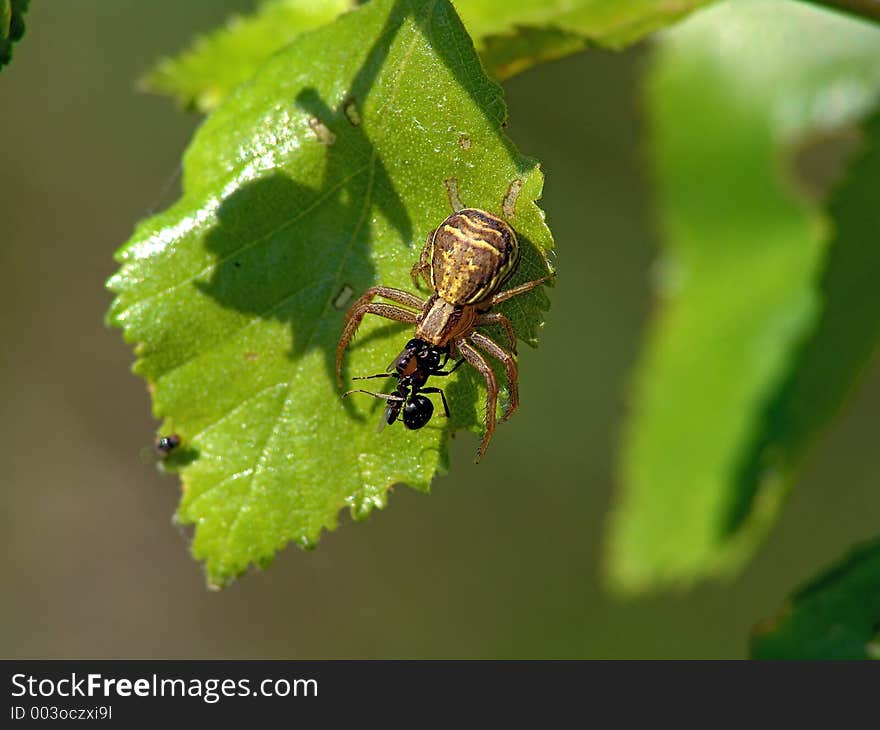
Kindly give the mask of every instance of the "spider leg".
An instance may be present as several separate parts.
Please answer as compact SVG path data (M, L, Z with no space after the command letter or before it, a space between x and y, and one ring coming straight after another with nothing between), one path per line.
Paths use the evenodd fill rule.
M356 310L373 301L376 296L379 296L394 302L420 310L424 308L426 302L419 297L410 293L396 288L381 286L375 286L366 290L352 305L347 312L345 317L346 323L353 315Z
M497 359L504 365L508 383L509 403L501 419L503 421L508 420L518 408L519 404L518 381L518 368L514 357L502 348L490 338L480 332L474 332L469 336L472 342Z
M424 279L427 284L429 289L431 289L431 282L430 275L431 263L429 259L430 245L435 232L433 229L428 234L418 262L414 264L411 270L411 278L415 287L420 290L420 279Z
M504 330L510 345L511 352L515 355L517 354L517 340L515 332L510 321L504 314L495 312L479 314L475 322L475 326L488 325L500 325Z
M495 305L507 300L525 293L534 289L555 277L554 273L520 285L500 293L496 294L484 302L480 303L481 308L487 308Z
M484 454L494 433L496 417L498 390L497 380L494 372L483 355L468 342L464 338L456 340L455 345L459 352L485 379L487 388L485 432L477 452L475 460L478 463Z
M343 354L359 326L365 314L373 314L393 320L415 325L419 319L419 314L406 310L394 305L379 303L367 303L352 308L348 313L345 326L337 346L336 357L336 367L337 379L339 387L343 386L341 373Z

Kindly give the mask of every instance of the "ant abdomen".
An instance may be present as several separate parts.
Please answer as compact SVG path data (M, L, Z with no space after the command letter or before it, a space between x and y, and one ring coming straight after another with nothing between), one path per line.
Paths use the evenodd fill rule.
M434 406L431 400L424 395L418 394L411 397L403 406L403 422L406 428L413 430L420 429L430 421L434 411Z

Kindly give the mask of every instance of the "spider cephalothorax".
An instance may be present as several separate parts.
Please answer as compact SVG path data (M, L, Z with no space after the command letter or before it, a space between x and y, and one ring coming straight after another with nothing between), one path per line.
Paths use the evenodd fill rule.
M352 305L346 316L345 326L337 347L336 366L340 387L343 354L364 316L371 314L415 325L415 336L394 363L396 373L401 376L398 363L425 377L415 389L385 397L391 410L393 404L404 404L419 392L433 392L423 386L428 376L446 374L418 364L418 359L410 347L413 343L425 343L426 347L448 355L459 355L477 369L487 382L486 430L477 453L477 462L483 456L495 430L498 389L497 379L483 352L497 359L504 365L508 383L509 401L501 420L509 419L518 407L518 372L515 359L516 337L511 323L504 314L488 311L495 305L532 290L552 278L553 274L498 292L514 273L519 263L521 252L515 233L504 220L483 210L468 208L453 213L428 235L422 254L412 270L413 281L417 287L421 276L432 288L434 293L426 300L399 289L381 286L371 287ZM476 328L484 325L499 325L504 329L510 346L509 352ZM373 303L376 296L390 300L397 304Z

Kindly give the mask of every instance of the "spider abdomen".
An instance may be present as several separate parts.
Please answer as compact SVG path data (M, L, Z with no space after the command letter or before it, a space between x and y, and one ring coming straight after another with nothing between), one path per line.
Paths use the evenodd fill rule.
M454 306L474 305L491 297L510 277L519 262L520 250L515 233L505 221L486 211L471 208L459 211L449 216L435 231L431 240L430 258L431 266L431 283L437 295Z

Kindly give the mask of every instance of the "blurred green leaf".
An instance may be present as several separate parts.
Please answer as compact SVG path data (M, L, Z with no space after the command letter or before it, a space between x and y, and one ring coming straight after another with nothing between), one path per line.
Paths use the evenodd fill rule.
M335 383L335 349L348 303L376 282L411 289L409 273L428 231L449 214L448 182L455 179L462 202L498 212L512 182L523 182L511 222L524 245L524 258L513 284L545 273L552 240L536 203L544 179L535 161L520 156L501 130L506 112L500 89L484 75L468 37L449 3L375 0L314 32L302 35L268 63L202 124L184 159L184 197L169 210L142 223L117 256L122 266L109 285L118 294L109 318L137 348L136 371L147 379L165 432L178 432L184 442L167 463L182 474L184 493L178 520L196 526L193 553L206 562L209 581L221 585L253 563L264 565L288 540L312 546L323 530L336 527L339 510L348 505L356 519L385 504L388 487L401 481L426 491L434 475L447 466L447 442L454 428L479 431L484 391L476 372L463 367L445 386L452 413L449 423L440 415L417 433L393 425L376 434L383 404L367 397L342 400ZM381 372L411 335L411 328L368 317L346 359L345 377ZM511 300L504 309L524 339L534 343L548 297L541 291Z
M624 591L639 591L732 571L746 559L772 522L792 476L769 470L745 475L758 443L762 455L785 448L784 461L800 457L807 436L823 425L853 378L862 342L847 342L853 358L828 373L828 403L813 410L812 400L797 407L810 410L811 426L788 424L788 436L764 424L764 409L775 400L798 362L798 346L816 323L821 303L816 291L828 231L823 218L792 173L792 152L812 135L833 130L865 114L874 105L880 86L880 28L793 2L743 2L715 5L667 34L659 51L646 88L653 125L653 161L666 247L657 270L659 306L635 377L632 412L625 430L620 466L621 492L609 535L608 574L613 586ZM816 380L810 376L798 396L813 399ZM848 329L839 338L862 335Z
M613 3L602 0L578 0L574 3L561 0L527 0L515 3L498 0L459 0L456 6L472 36L477 40L479 53L488 72L500 80L540 63L577 52L592 44L613 48L622 48L711 0L684 0L670 4L667 0L625 0ZM142 82L143 88L175 97L185 106L204 112L216 108L235 86L252 76L263 62L303 32L324 24L352 6L352 0L329 0L319 3L308 0L272 0L263 3L252 16L233 18L228 25L197 40L193 47L176 57L163 60Z
M753 659L880 659L880 541L874 541L855 550L837 565L796 592L778 615L761 623L753 632L750 650Z
M316 28L329 22L353 6L352 0L266 0L252 16L234 15L226 25L196 39L191 47L176 57L163 59L140 83L145 90L174 97L185 107L204 113L216 108L236 86L253 76L257 70L270 56L286 46L303 32Z
M28 8L29 0L0 0L0 68L9 63L12 55L12 44L22 38L25 30L24 15Z
M847 180L835 194L830 206L832 229L831 245L827 252L821 282L822 313L816 328L802 346L788 375L767 408L762 428L750 448L739 472L729 523L735 528L748 517L763 493L791 483L810 444L846 400L880 347L880 217L877 201L880 188L880 116L875 116L865 130L865 153L855 164Z
M824 309L818 326L803 348L795 368L770 409L762 435L746 472L745 497L762 488L760 470L764 472L764 479L790 477L811 439L837 409L880 344L880 217L876 196L880 186L880 115L874 117L866 129L866 153L858 160L845 184L836 193L830 207L834 231L822 282ZM779 615L757 627L751 644L752 657L768 659L837 659L880 658L880 541L858 550L820 578L798 591Z
M564 30L554 27L531 27L517 26L507 35L488 35L481 40L479 53L484 66L493 77L499 80L504 80L539 63L550 61L585 50L591 45L589 39L578 33Z

